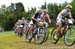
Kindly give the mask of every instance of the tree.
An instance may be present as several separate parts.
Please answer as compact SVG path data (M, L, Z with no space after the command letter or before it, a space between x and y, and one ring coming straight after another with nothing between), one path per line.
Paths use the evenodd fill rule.
M75 20L75 0L74 0L70 3L72 6L73 7L71 13L72 11L72 15Z
M44 6L43 4L41 7L41 9L46 9L47 8L47 4L45 0Z
M16 3L16 9L15 13L18 19L22 19L20 18L24 17L26 16L21 14L24 12L25 12L23 4L20 2L18 3Z

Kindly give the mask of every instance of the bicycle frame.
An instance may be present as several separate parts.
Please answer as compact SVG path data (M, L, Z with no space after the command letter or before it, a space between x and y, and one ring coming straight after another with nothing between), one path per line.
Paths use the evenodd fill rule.
M60 34L62 38L63 36L66 32L69 27L70 29L70 25L68 21L68 19L65 23L67 24L63 27L61 29L59 34ZM65 31L63 33L63 29L65 29ZM67 28L65 28L65 27L66 27Z

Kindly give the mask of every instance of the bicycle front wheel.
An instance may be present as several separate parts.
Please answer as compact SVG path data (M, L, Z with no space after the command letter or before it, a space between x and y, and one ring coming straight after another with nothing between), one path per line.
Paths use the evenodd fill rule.
M46 42L48 40L49 32L48 28L45 28L45 33L46 31L44 42Z
M23 36L23 28L19 27L18 30L18 36L21 37Z
M27 31L26 36L26 40L29 44L30 43L32 39L32 35L30 35L30 27Z
M34 40L36 44L42 44L44 41L46 34L45 30L43 29L45 28L37 28L36 34Z
M64 41L65 45L70 46L72 46L74 44L75 40L75 29L73 28L68 28L64 36Z

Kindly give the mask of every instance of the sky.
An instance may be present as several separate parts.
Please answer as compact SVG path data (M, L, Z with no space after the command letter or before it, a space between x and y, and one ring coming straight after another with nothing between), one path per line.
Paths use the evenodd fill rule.
M65 2L71 3L70 2L73 0L4 0L0 0L0 8L1 6L1 5L6 4L4 5L8 6L12 3L22 2L26 10L28 10L28 6L30 10L31 7L41 7L41 4L42 6L45 2L46 1L47 5L49 3L55 3L59 4L60 3L61 4Z

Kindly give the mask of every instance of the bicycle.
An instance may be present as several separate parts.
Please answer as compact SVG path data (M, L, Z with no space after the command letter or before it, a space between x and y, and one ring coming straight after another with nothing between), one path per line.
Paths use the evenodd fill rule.
M44 41L45 43L47 41L49 36L49 32L48 27L45 27L45 31L46 33Z
M32 24L30 28L27 24L27 30L25 36L26 34L26 40L29 44L31 42L32 38L32 34L34 27L33 29L33 25ZM32 29L31 30L31 28L32 28Z
M56 34L56 28L58 27L53 28L53 30L51 32L50 38L52 43L56 44L59 40L61 38L64 36L64 41L65 45L70 46L72 46L74 44L75 40L74 36L75 37L74 33L75 35L75 33L72 32L75 32L75 30L74 26L71 25L73 25L72 20L68 19L66 23L67 23L66 27L67 25L67 28L66 32L62 35L61 36L62 28L58 34L58 38L56 39L54 39L54 37ZM60 35L60 36L59 37L59 35Z
M18 36L21 37L23 36L23 25L20 25L18 28Z
M44 25L44 22L38 21L40 22L36 21L36 25L33 25L31 38L27 41L30 42L31 42L32 38L34 38L34 42L37 44L41 44L46 40L47 36L46 29ZM30 32L30 27L27 33L27 36L29 36Z
M36 44L41 44L45 41L46 37L46 30L44 22L40 21L41 22L38 22L35 30L34 31L34 40Z

